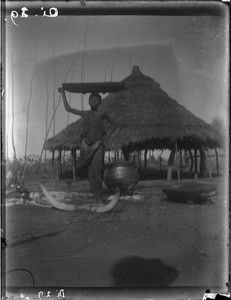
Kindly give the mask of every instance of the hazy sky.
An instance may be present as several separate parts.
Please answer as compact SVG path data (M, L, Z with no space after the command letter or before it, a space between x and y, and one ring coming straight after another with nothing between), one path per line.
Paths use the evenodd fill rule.
M28 154L39 154L45 139L45 125L47 98L49 102L49 114L48 119L50 124L53 108L53 98L58 104L59 96L57 90L67 76L66 82L79 82L81 78L81 72L83 60L84 35L86 31L86 48L84 68L84 81L119 81L129 75L133 65L138 64L143 73L154 78L169 95L196 115L209 123L217 116L227 120L228 108L227 86L228 82L228 20L223 17L209 16L73 16L49 18L31 16L27 18L20 18L14 19L18 26L14 25L11 19L7 17L6 26L7 80L6 84L8 155L12 157L11 132L12 120L11 116L12 102L14 96L14 121L15 141L17 156L23 156L25 149L27 105L31 96L31 102L29 120ZM66 127L68 123L75 121L77 117L72 115L67 122L67 114L60 102L55 121L55 134ZM80 95L75 94L70 98L72 106L80 108ZM54 135L52 126L48 137Z

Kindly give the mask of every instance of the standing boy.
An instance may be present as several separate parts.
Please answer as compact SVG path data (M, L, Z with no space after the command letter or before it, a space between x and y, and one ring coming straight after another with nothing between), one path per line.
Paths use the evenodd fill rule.
M98 203L103 203L102 194L103 169L104 167L104 146L103 142L105 133L103 125L103 119L107 119L111 124L115 123L108 114L99 111L98 108L101 104L101 96L97 93L92 93L89 98L90 111L83 111L75 109L70 107L67 101L65 93L63 87L58 89L62 95L65 108L67 111L77 115L80 115L84 120L83 130L81 135L82 141L80 150L80 154L79 158L77 162L77 168L79 169L85 166L89 167L88 168L88 175L93 196L94 200Z

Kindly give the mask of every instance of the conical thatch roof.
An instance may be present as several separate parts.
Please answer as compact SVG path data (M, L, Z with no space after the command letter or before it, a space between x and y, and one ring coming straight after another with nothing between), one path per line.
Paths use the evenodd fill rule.
M81 118L75 122L72 123L52 138L48 139L44 146L45 148L46 149L51 151L58 150L71 150L75 148L80 148L80 136L82 131L83 123L83 119Z
M138 66L135 66L131 74L121 82L126 86L122 91L111 93L102 100L102 104L100 110L108 112L116 121L124 126L111 132L106 142L109 149L118 149L124 146L134 145L139 148L147 148L151 149L160 148L170 148L173 143L178 141L178 147L189 148L193 148L198 143L211 148L219 144L217 135L212 126L197 117L164 92L156 81L142 74ZM79 145L79 138L82 127L82 120L79 120L66 128L53 138L49 140L46 146L49 150L60 149L70 149ZM108 124L104 123L107 129Z

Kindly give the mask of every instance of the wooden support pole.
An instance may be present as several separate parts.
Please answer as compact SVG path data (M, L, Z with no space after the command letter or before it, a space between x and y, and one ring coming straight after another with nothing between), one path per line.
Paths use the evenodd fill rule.
M63 166L65 169L65 157L66 153L64 149L63 154Z
M195 148L194 151L194 160L195 164L194 171L194 177L197 178L198 178L198 167L197 152L197 148Z
M111 152L109 150L108 154L109 152L109 158L108 156L109 160L109 163L111 163L111 154L110 156Z
M217 149L215 146L216 163L217 175L221 174L220 173L219 170L219 162Z
M141 151L138 151L138 169L139 171L142 166L141 161L141 155L142 155Z
M174 161L176 149L175 151L175 144L174 146L171 150L171 151L168 162L167 178L168 182L170 180L172 180L172 173Z
M59 181L59 176L62 171L61 165L62 155L62 151L59 151L59 154L57 158L56 167L56 181Z
M56 151L52 151L52 167L54 167L54 152Z
M159 169L161 172L162 168L162 160L163 148L159 156Z
M203 178L207 177L206 176L206 156L205 151L201 145L199 146L200 158L200 176Z
M55 168L54 163L55 151L52 151L52 176L53 180L55 177L55 173L54 166Z
M118 151L115 151L115 162L118 162Z
M177 147L177 141L175 144L176 158L177 172L177 178L179 182L180 178L180 162L178 161L180 161L179 157L179 153Z
M60 150L59 155L59 172L62 173L62 150Z
M147 167L147 155L148 149L145 149L144 158L144 168L146 171Z
M212 175L210 163L208 157L208 149L206 152L206 160L208 168L209 177L211 180L212 176Z
M116 161L119 162L119 151L116 151Z
M193 169L194 163L193 155L191 149L189 149L189 153L191 162L190 165L189 174L192 173Z
M136 154L137 153L133 152L133 157L132 160L134 164L135 162Z
M181 175L183 171L182 158L182 149L180 149L180 171Z
M59 158L58 156L56 164L56 181L59 181L59 160L58 162Z
M75 182L76 178L76 149L72 149L72 160L73 174L73 179Z
M122 151L125 161L129 161L130 151L128 148L123 148Z

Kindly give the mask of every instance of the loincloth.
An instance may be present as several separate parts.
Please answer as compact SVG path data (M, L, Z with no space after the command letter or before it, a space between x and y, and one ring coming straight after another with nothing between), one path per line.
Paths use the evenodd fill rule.
M78 169L88 165L90 164L101 143L101 141L98 141L94 143L90 143L84 138L83 138L80 149L80 154L79 158L77 162L77 167Z

